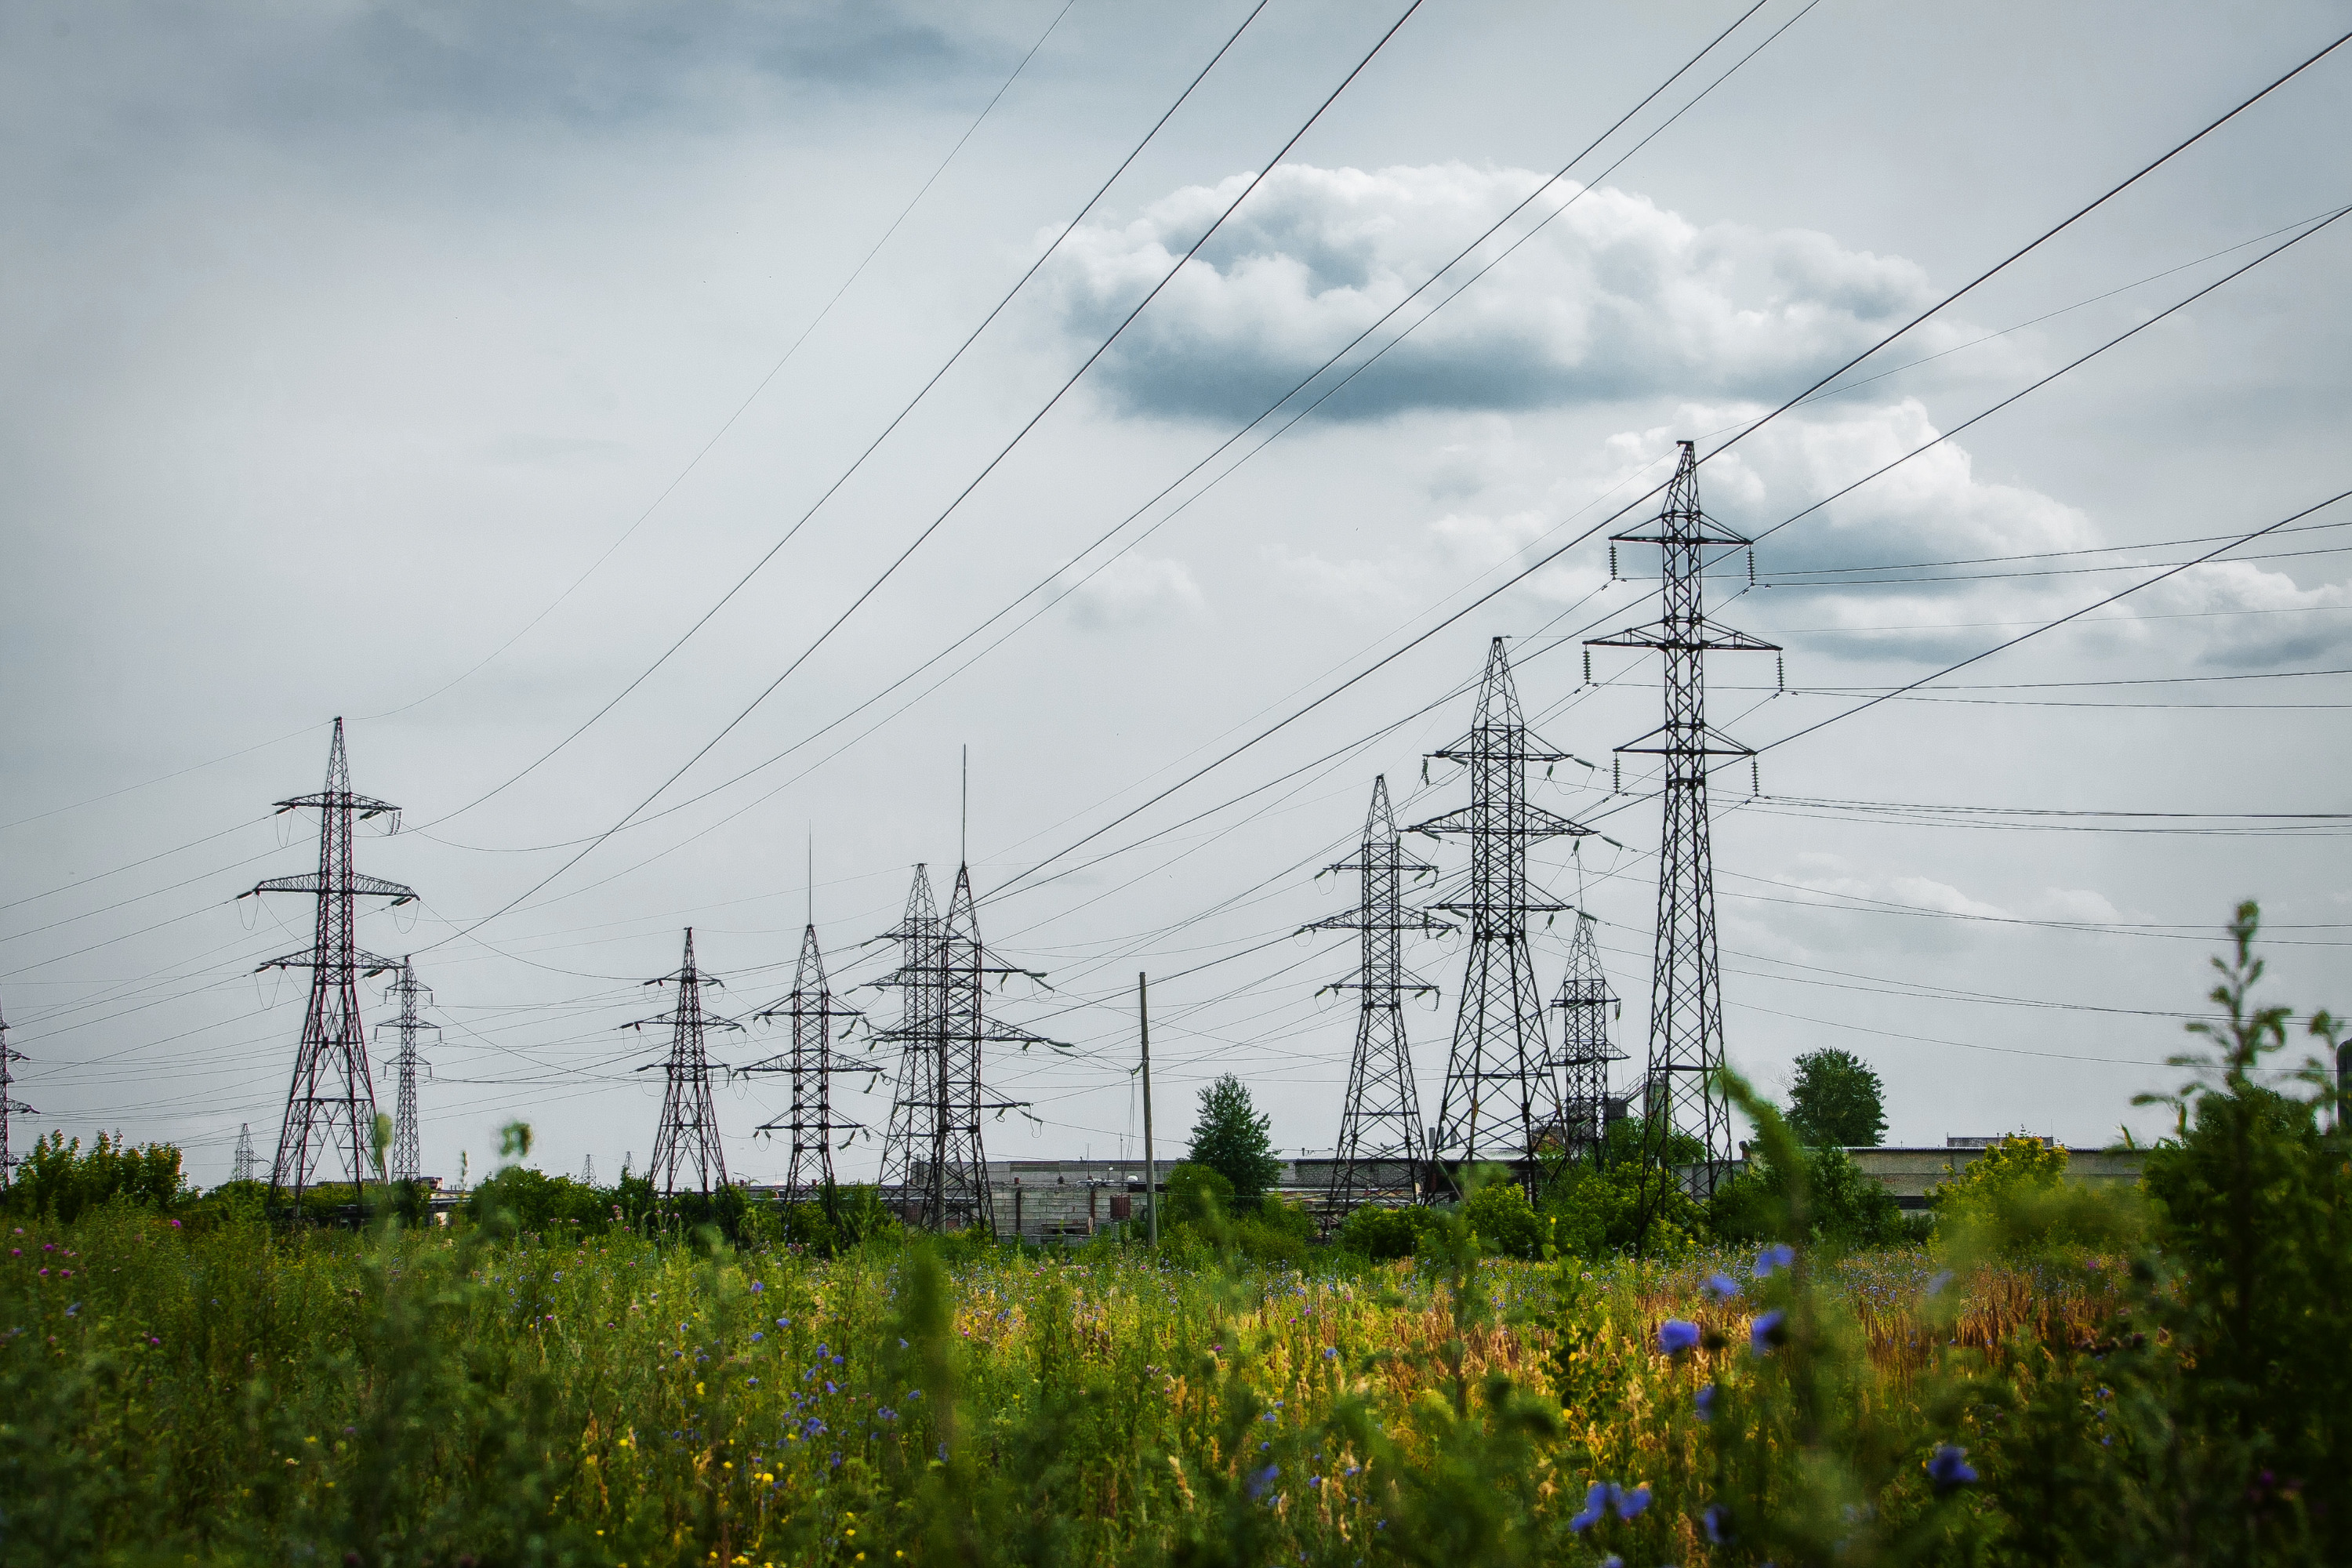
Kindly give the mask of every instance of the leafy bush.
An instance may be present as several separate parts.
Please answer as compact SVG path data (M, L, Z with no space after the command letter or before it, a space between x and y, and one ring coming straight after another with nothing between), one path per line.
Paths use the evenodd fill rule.
M1801 1177L1807 1197L1808 1242L1843 1250L1895 1246L1906 1237L1906 1228L1900 1206L1882 1184L1864 1172L1840 1146L1790 1147L1794 1165L1777 1164L1762 1154L1717 1191L1708 1207L1708 1226L1719 1239L1742 1243L1771 1239L1781 1234L1780 1216L1787 1211L1792 1196L1792 1176Z
M1340 1247L1375 1261L1385 1261L1413 1256L1420 1236L1437 1220L1432 1210L1421 1205L1386 1206L1367 1205L1354 1209L1340 1226L1335 1240Z
M1579 1161L1559 1172L1543 1196L1542 1214L1551 1226L1547 1238L1559 1252L1587 1259L1599 1259L1633 1252L1643 1241L1640 1220L1643 1188L1643 1168L1637 1149L1620 1152L1623 1157L1597 1165ZM1672 1256L1686 1248L1705 1230L1706 1214L1668 1173L1653 1173L1650 1195L1656 1208L1645 1248L1652 1256Z
M1537 1258L1552 1227L1538 1216L1516 1181L1501 1176L1488 1178L1461 1206L1462 1217L1486 1249L1498 1256L1526 1259Z
M166 1210L193 1196L181 1179L182 1153L174 1145L159 1142L138 1147L100 1131L86 1154L77 1138L68 1142L61 1131L54 1131L35 1142L17 1166L8 1188L0 1193L0 1207L14 1215L47 1217L69 1224L86 1211L116 1200Z

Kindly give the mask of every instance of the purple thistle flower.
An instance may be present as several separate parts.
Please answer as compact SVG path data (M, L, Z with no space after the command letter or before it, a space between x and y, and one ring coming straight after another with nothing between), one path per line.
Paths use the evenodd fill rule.
M1717 1272L1711 1275L1703 1283L1701 1288L1704 1293L1717 1301L1727 1301L1738 1295L1740 1288L1738 1282L1726 1273Z
M1753 1277L1759 1279L1768 1278L1776 1272L1792 1266L1795 1257L1793 1248L1786 1244L1776 1243L1765 1248L1759 1254L1752 1269Z
M1696 1348L1701 1335L1697 1325L1687 1321L1675 1319L1664 1322L1658 1330L1657 1338L1661 1350L1669 1354L1678 1354Z
M1937 1496L1941 1496L1978 1480L1978 1472L1967 1462L1965 1447L1946 1444L1938 1447L1925 1466Z
M1751 1345L1757 1354L1768 1353L1776 1345L1784 1342L1786 1337L1783 1328L1784 1314L1777 1310L1759 1315L1751 1325Z

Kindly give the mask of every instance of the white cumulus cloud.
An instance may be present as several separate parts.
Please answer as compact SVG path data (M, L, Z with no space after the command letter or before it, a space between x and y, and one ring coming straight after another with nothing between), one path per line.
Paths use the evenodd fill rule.
M1131 554L1119 556L1067 594L1064 602L1070 619L1082 628L1096 631L1145 625L1200 613L1206 607L1203 596L1189 567L1181 561Z
M1663 393L1688 396L1777 396L1867 345L1927 301L1927 278L1914 262L1847 247L1815 231L1694 223L1631 191L1559 184L1503 233L1507 239L1572 195L1580 196L1533 238L1322 408L1325 416L1369 417L1413 407L1518 409ZM1224 416L1253 415L1402 300L1467 242L1544 182L1536 172L1447 164L1367 169L1280 165L1123 336L1097 374L1126 409L1143 414ZM1215 185L1180 188L1125 224L1089 223L1072 234L1045 270L1059 324L1082 340L1113 328L1248 182L1239 174ZM1364 353L1422 315L1504 242L1499 239L1375 335Z

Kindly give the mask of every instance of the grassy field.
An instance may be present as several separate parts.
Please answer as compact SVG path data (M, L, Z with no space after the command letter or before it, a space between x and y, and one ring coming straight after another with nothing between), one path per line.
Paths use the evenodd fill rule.
M1707 1296L1710 1274L1753 1281L1753 1258L1694 1254L1671 1266L1407 1262L1307 1274L1172 1263L1107 1246L1070 1256L964 1248L960 1261L879 1244L835 1260L708 1251L615 1235L585 1240L314 1232L291 1239L234 1223L201 1234L123 1206L63 1228L24 1226L0 1261L0 1386L11 1497L4 1541L8 1562L287 1561L384 1563L831 1563L1003 1560L1115 1563L1175 1558L1329 1563L1420 1553L1381 1538L1407 1527L1579 1562L1601 1557L1570 1524L1595 1479L1649 1485L1654 1503L1609 1544L1631 1562L1698 1561L1696 1389L1748 1346L1752 1302ZM2115 1306L2096 1270L1989 1270L1943 1287L1926 1254L1874 1254L1825 1267L1816 1291L1856 1339L1867 1395L1916 1432L1921 1462L1937 1441L1994 1442L1975 1416L1943 1430L1916 1386L1956 1366L2006 1366L2036 1344L2089 1342ZM1728 1349L1673 1357L1657 1342L1670 1318L1720 1331ZM1447 1465L1510 1461L1449 1502L1407 1494L1444 1484ZM1513 1424L1512 1400L1549 1416Z

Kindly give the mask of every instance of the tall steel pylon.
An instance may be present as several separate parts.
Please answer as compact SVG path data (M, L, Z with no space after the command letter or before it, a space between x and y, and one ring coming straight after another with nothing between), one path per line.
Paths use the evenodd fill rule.
M992 962L980 932L968 865L960 867L945 918L933 914L928 880L919 866L905 917L891 935L902 942L902 967L877 984L899 987L906 1001L901 1026L880 1037L899 1042L904 1051L882 1173L883 1192L910 1224L939 1231L972 1228L997 1230L992 1198L987 1181L982 1124L985 1114L1024 1108L1025 1103L991 1095L983 1087L983 1054L987 1046L1055 1044L1030 1032L990 1020L984 1005L988 981L1018 975L1042 980L1036 973Z
M1421 1194L1420 1164L1424 1138L1403 1013L1405 997L1435 992L1405 971L1401 954L1407 935L1449 930L1451 926L1403 904L1404 878L1435 869L1406 854L1394 822L1384 775L1377 778L1357 856L1326 869L1360 872L1362 890L1357 909L1308 925L1307 931L1347 930L1361 933L1359 977L1332 988L1358 990L1360 1005L1355 1047L1322 1223L1327 1233L1362 1203L1412 1203Z
M254 1181L258 1163L258 1156L252 1141L249 1123L241 1123L239 1134L233 1156L233 1181L239 1184Z
M1597 1155L1606 1138L1610 1117L1609 1064L1627 1058L1612 1046L1612 1014L1622 1013L1622 1002L1611 988L1599 957L1593 917L1579 910L1565 976L1553 1005L1562 1015L1558 1056L1561 1071L1563 1115L1567 1146L1574 1152Z
M13 1063L30 1059L6 1044L8 1028L4 1014L0 1014L0 1190L5 1190L12 1183L14 1167L22 1158L13 1152L10 1142L10 1121L14 1116L39 1114L33 1106L14 1100L11 1089L14 1081Z
M756 1019L789 1018L792 1040L788 1051L751 1065L745 1072L785 1072L791 1076L791 1109L787 1116L765 1122L756 1131L766 1135L782 1130L791 1135L791 1153L785 1183L784 1202L806 1202L812 1193L830 1193L837 1184L833 1158L835 1133L865 1131L861 1122L835 1120L831 1102L831 1080L835 1071L876 1072L873 1064L840 1054L835 1048L835 1021L860 1018L858 1011L839 1005L831 991L814 921L805 929L793 989L782 1004L755 1015Z
M1709 651L1778 652L1777 646L1708 620L1703 605L1703 552L1711 547L1745 548L1750 542L1703 514L1694 443L1685 441L1658 519L1647 530L1612 536L1616 542L1656 543L1663 555L1663 616L1654 622L1587 641L1592 647L1656 649L1663 657L1664 722L1616 752L1663 759L1661 837L1648 1061L1644 1082L1643 1234L1666 1191L1664 1173L1672 1139L1692 1138L1701 1151L1682 1183L1694 1198L1710 1197L1734 1155L1730 1106L1715 1079L1725 1062L1707 792L1710 758L1755 756L1755 752L1706 724L1703 657Z
M271 1198L289 1189L295 1205L332 1148L342 1147L355 1199L365 1180L377 1111L358 995L359 978L399 968L401 963L359 950L355 928L355 900L362 896L389 898L393 906L415 900L413 889L354 871L353 822L387 816L396 830L399 807L352 792L341 718L336 718L323 791L277 802L277 810L314 809L320 812L319 868L315 873L264 880L239 897L275 892L304 892L316 898L314 941L310 950L268 960L258 969L308 967L312 976L301 1039L271 1174Z
M707 1195L728 1184L720 1131L710 1087L711 1064L707 1050L707 1032L712 1028L740 1029L738 1022L704 1011L701 988L722 983L697 967L692 928L686 928L682 966L672 973L645 982L648 985L676 985L677 997L671 1011L623 1026L638 1030L652 1025L668 1026L673 1033L669 1054L663 1062L646 1064L635 1070L665 1069L665 1095L647 1177L666 1198L677 1194L680 1172L691 1169L692 1188Z
M1520 710L1503 637L1490 643L1473 728L1465 739L1432 756L1463 763L1469 770L1473 801L1468 807L1415 826L1416 833L1464 835L1469 841L1471 866L1462 898L1435 907L1467 918L1469 928L1465 972L1431 1153L1440 1179L1458 1191L1458 1181L1447 1169L1487 1159L1520 1163L1522 1183L1533 1194L1542 1186L1544 1163L1561 1153L1560 1108L1540 994L1528 942L1527 917L1567 907L1534 893L1528 883L1529 846L1541 838L1586 836L1591 829L1528 801L1526 766L1576 759L1549 748L1528 731Z
M389 993L400 1008L399 1016L388 1026L396 1031L398 1048L393 1062L396 1088L394 1132L389 1168L391 1181L409 1184L420 1178L421 1162L416 1075L422 1061L415 1047L418 1031L439 1029L419 1016L419 1005L430 1004L431 990L417 981L412 960L404 958ZM387 1025L378 1025L379 1038Z

